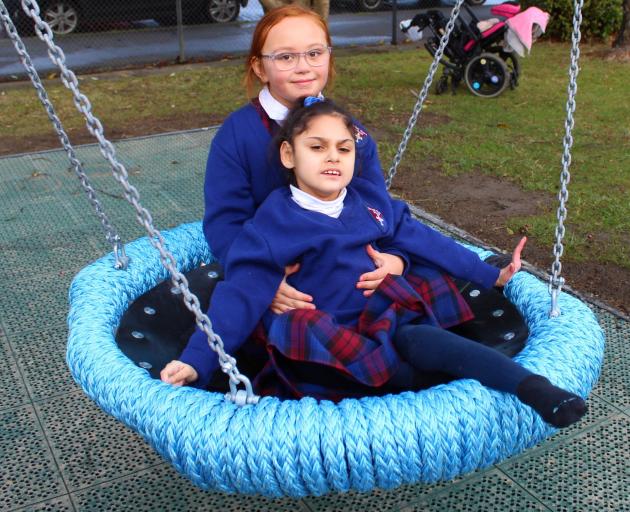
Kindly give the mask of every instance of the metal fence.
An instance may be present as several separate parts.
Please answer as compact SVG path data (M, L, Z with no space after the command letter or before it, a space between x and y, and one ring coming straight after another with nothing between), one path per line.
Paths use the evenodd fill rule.
M41 0L41 15L51 26L67 57L70 67L81 70L130 67L149 64L219 59L227 56L242 55L247 52L256 21L265 13L260 0ZM336 45L375 44L392 41L392 0L331 0L329 21ZM27 46L38 71L43 73L53 70L53 65L48 61L44 46L33 34L32 21L22 10L19 0L3 0ZM24 77L24 71L8 39L0 37L0 78L7 80ZM418 0L397 0L405 3L397 8L417 8ZM261 0L265 3L279 0ZM439 6L439 0L432 3Z
M246 54L256 22L264 15L264 8L281 4L281 0L40 0L41 16L52 26L58 44L64 49L69 67L82 72L106 69L119 69L149 65L214 60ZM401 42L404 38L398 28L398 21L412 16L423 8L441 7L449 10L454 0L313 0L316 10L329 11L328 20L335 46L364 45ZM46 55L45 45L33 36L32 20L23 12L20 0L2 0L23 38L37 70L44 75L56 69ZM24 79L25 72L10 41L3 37L0 25L0 81ZM471 5L484 0L467 0ZM499 0L487 0L487 6Z

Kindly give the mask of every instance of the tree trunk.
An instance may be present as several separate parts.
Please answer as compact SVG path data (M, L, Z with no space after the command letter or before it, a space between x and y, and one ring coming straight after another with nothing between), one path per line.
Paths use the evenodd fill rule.
M630 47L630 0L624 0L623 5L623 15L621 27L618 35L613 44L613 47L620 48L626 47Z

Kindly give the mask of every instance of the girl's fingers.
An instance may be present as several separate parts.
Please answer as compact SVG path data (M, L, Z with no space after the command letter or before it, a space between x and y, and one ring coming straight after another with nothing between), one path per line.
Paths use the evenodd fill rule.
M382 279L377 279L375 280L361 281L357 283L356 287L359 289L369 290L373 290L377 288L380 284L382 281Z
M383 261L381 257L381 253L375 249L369 244L367 244L366 247L366 251L369 257L373 260L374 264L377 268L382 266L383 265Z
M527 237L523 237L519 242L514 251L512 260L520 269L521 261L521 254L527 241Z
M374 281L378 281L379 283L385 278L387 274L387 269L377 268L376 270L365 273L360 276L358 285L364 282Z
M293 274L299 271L300 265L300 263L294 263L296 264L289 265L285 267L285 277Z
M280 286L276 295L276 300L283 303L286 303L291 300L296 300L302 302L312 302L313 298L309 295L301 292L295 288L283 281Z

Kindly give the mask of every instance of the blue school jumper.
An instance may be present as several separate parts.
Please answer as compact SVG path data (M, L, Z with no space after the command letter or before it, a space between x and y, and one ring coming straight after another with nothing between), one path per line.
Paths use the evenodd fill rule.
M239 233L231 245L225 268L225 281L218 283L213 293L208 313L214 329L222 338L228 353L234 353L262 319L269 338L270 351L277 351L289 359L327 364L334 366L342 360L343 372L362 383L377 386L387 381L400 362L391 344L391 336L398 327L412 321L421 320L444 328L469 318L470 311L446 274L469 280L485 288L493 286L500 270L483 262L476 254L411 217L405 203L384 196L375 185L361 177L352 179L340 217L336 219L318 212L304 210L293 201L288 186L273 191ZM409 256L409 280L399 277L387 279L378 293L367 299L356 285L357 277L375 267L365 251L365 245L375 242L382 246L396 246ZM305 332L296 338L296 330L290 325L297 312L275 316L268 309L284 275L284 266L301 261L301 270L288 278L289 284L310 295L326 319L310 317L300 324L305 329L320 329L312 336ZM193 366L200 375L194 386L205 387L218 366L217 357L209 348L204 334L198 328L179 359ZM344 339L342 335L340 344L326 344L321 328L325 323L327 333L337 326L370 335L363 324L365 318L383 322L383 335L365 342L366 349L361 352L361 344L354 342L355 358L348 356L338 357ZM415 283L416 276L421 276L421 282ZM423 292L423 282L429 285Z
M279 160L279 151L271 142L279 125L267 116L257 99L229 115L213 139L207 163L204 191L205 210L203 222L204 235L213 253L221 264L225 264L228 250L246 221L254 217L255 212L273 190L287 186L286 174ZM356 160L355 174L373 183L384 199L389 198L383 177L375 142L361 125L355 121ZM403 252L393 247L378 245L381 251L400 256L408 263Z

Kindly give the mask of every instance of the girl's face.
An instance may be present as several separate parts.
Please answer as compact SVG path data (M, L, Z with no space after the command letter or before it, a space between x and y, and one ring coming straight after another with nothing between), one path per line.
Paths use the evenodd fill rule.
M282 143L280 150L281 160L284 166L294 171L298 187L303 191L322 200L328 201L336 199L343 188L347 186L353 176L355 157L355 143L353 137L340 116L334 115L322 115L312 119L304 132L295 137L292 144L286 141Z
M254 71L261 81L267 85L273 97L284 105L290 108L294 107L299 100L307 96L317 96L324 88L328 79L329 67L329 55L327 49L323 65L319 66L313 66L306 62L304 55L299 56L295 68L288 70L279 70L273 59L265 58L256 59L253 63ZM298 16L285 18L273 27L269 32L262 49L262 55L276 55L284 53L301 53L326 48L328 44L323 29L310 18Z

